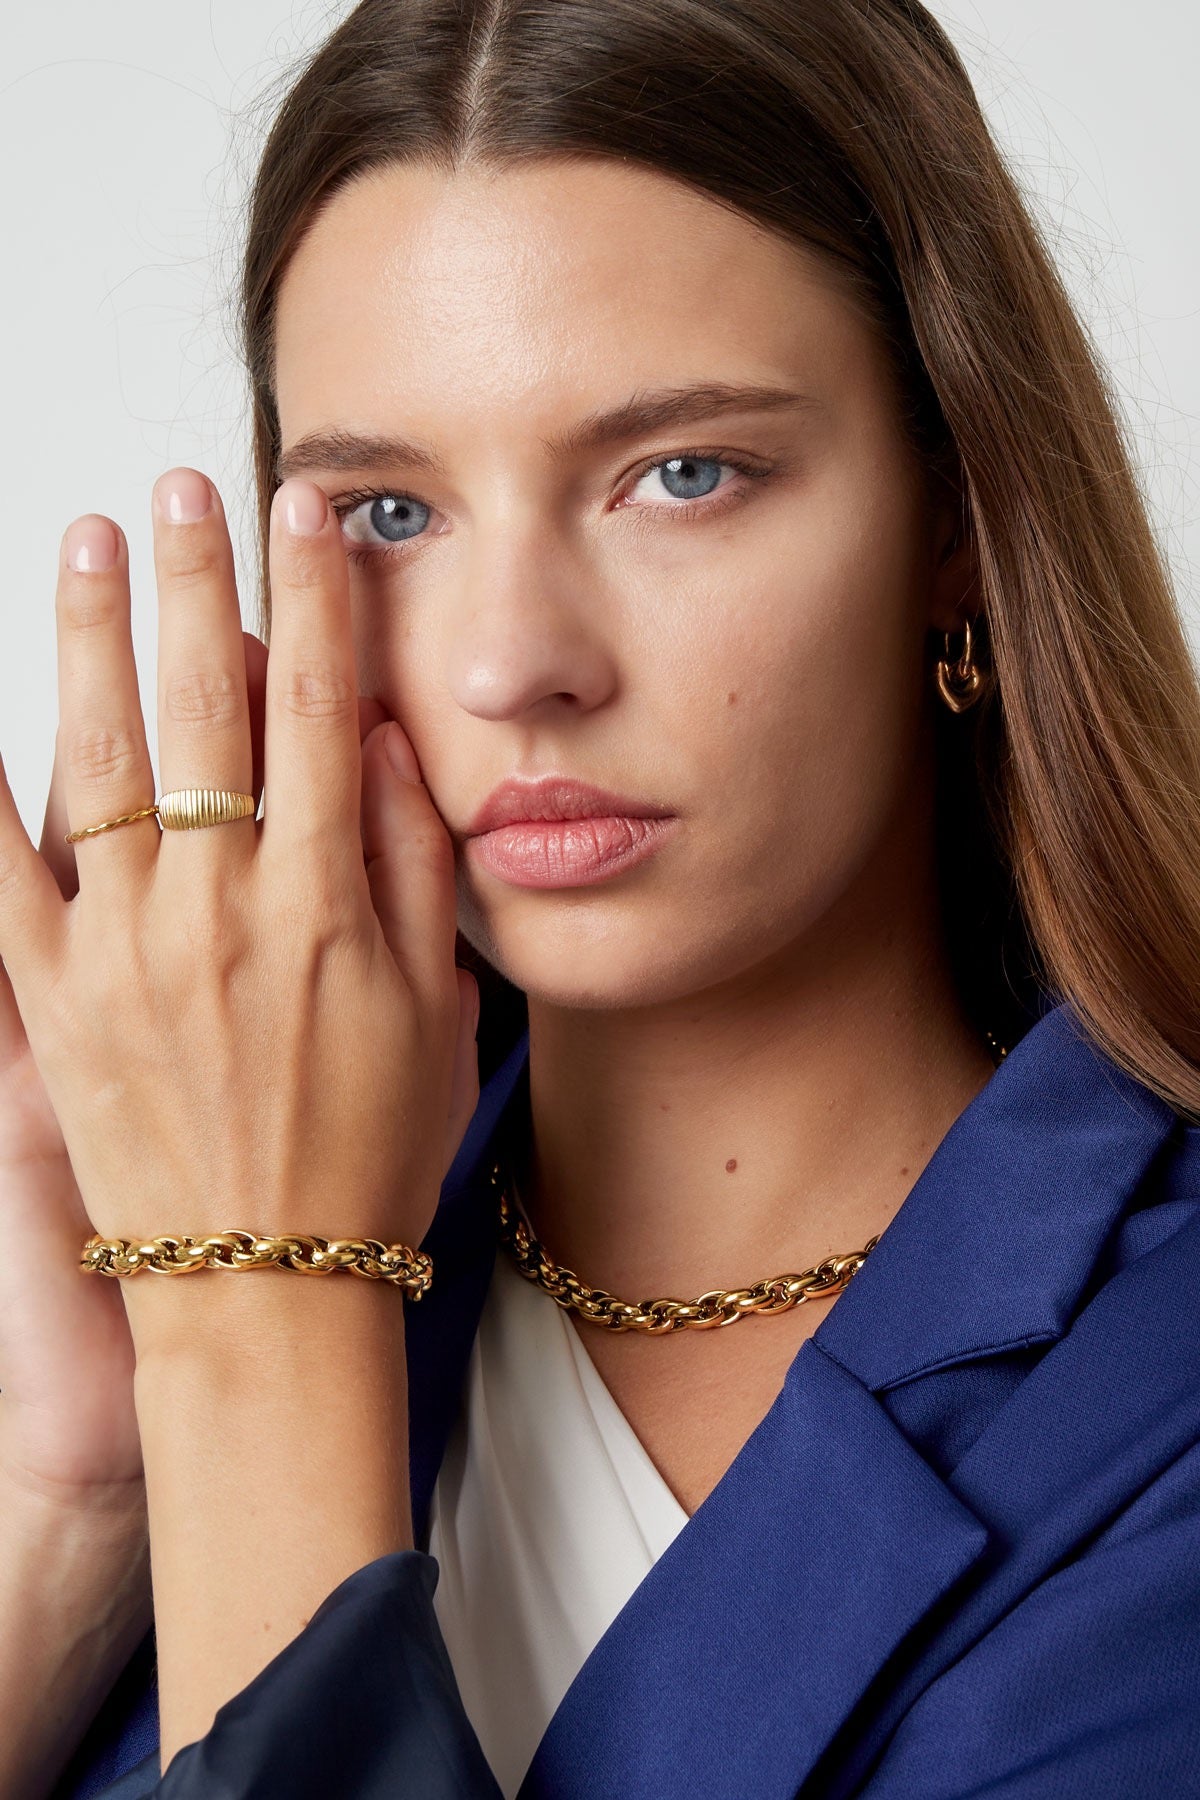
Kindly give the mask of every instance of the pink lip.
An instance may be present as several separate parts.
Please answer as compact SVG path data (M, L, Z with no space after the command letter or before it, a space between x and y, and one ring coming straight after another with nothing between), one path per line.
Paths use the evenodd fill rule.
M679 822L674 818L594 816L579 819L510 824L467 839L470 849L489 872L515 885L540 889L592 885L635 866L653 853Z
M531 782L510 778L499 785L486 799L467 828L468 836L475 836L514 822L541 822L549 820L576 820L589 817L671 817L670 809L647 803L565 776L548 775Z
M468 844L483 867L499 878L515 885L538 888L592 885L635 866L653 853L679 821L669 810L564 777L549 776L532 783L509 780L492 792L471 823Z

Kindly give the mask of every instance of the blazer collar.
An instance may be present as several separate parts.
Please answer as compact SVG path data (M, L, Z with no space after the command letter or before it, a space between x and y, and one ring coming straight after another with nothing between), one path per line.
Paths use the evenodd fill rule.
M876 1397L877 1390L934 1369L1064 1334L1103 1244L1169 1136L1177 1115L1089 1043L1068 1003L1046 996L1034 1023L946 1134L876 1248L795 1359L776 1400L710 1495L648 1573L587 1658L549 1724L522 1786L519 1800L589 1800L618 1791L688 1795L719 1770L752 1769L759 1800L790 1800L874 1676L917 1623L958 1590L993 1542L988 1525L923 1458ZM408 1316L413 1504L418 1546L497 1251L487 1161L528 1061L527 1032L487 1084L424 1243L434 1260L434 1286Z
M871 1255L814 1334L822 1349L874 1391L961 1360L1062 1336L1105 1241L1126 1209L1178 1117L1167 1103L1118 1067L1087 1037L1070 1003L1045 996L1039 1017L948 1131Z

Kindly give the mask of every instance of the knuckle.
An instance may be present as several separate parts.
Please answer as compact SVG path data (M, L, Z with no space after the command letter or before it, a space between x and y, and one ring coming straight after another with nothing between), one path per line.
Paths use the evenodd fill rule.
M185 592L194 587L209 585L215 576L224 570L225 560L223 548L207 531L201 530L194 535L185 528L175 527L182 535L173 540L170 549L163 552L163 573L173 590Z
M286 712L307 720L332 720L341 724L352 709L357 719L357 695L355 686L338 671L327 666L310 666L293 669L286 677L282 686L281 701Z
M328 954L356 940L360 930L359 907L349 884L316 855L311 860L303 883L291 887L279 896L279 913L276 923L277 933L292 946L307 945L311 955L319 962Z
M98 581L94 585L90 582L68 585L61 597L61 616L67 627L73 631L83 633L95 628L105 629L121 622L127 606L120 593Z
M252 960L251 947L240 924L220 902L220 897L214 894L209 897L209 903L191 907L181 914L178 925L186 954L178 966L194 970L198 966L203 968L205 982L218 990L224 990L235 976Z
M307 914L307 929L311 938L319 945L329 947L344 944L357 937L359 929L358 909L344 883L338 880L329 872L319 872L311 878Z
M103 725L78 729L67 736L64 747L64 765L68 774L78 781L108 783L141 770L145 752L142 738L129 728Z
M164 707L166 715L172 722L210 727L231 725L237 722L241 713L241 692L232 675L224 671L196 671L174 676L167 682L164 693Z
M309 540L294 539L288 542L284 577L287 587L304 595L318 595L324 593L330 583L330 570L328 553L324 546Z

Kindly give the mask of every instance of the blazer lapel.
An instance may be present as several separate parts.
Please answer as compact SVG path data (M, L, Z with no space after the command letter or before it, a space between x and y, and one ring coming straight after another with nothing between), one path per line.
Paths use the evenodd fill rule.
M1040 1017L948 1132L871 1256L794 1360L779 1396L724 1476L632 1595L583 1665L548 1726L520 1791L520 1800L583 1800L624 1791L684 1796L712 1783L765 1800L790 1800L862 1695L920 1622L923 1642L951 1621L1005 1550L1004 1533L935 1471L890 1416L881 1392L924 1373L1062 1335L1103 1244L1175 1122L1167 1105L1119 1070L1086 1040L1067 1004L1044 1001Z
M520 1790L521 1800L652 1792L681 1798L707 1788L789 1800L828 1739L890 1652L985 1552L989 1532L928 1467L861 1383L819 1352L811 1338L801 1347L776 1401L724 1476L649 1572L587 1659L550 1722Z
M1069 1002L1045 1002L1039 1018L949 1130L871 1255L812 1339L873 1392L972 1357L1062 1336L1105 1241L1134 1196L1150 1163L1177 1121L1168 1104L1113 1064L1086 1035Z

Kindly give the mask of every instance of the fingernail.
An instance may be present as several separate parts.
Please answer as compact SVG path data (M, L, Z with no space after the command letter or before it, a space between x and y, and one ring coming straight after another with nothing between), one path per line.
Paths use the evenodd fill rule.
M275 504L283 510L288 530L297 536L315 536L324 528L329 512L328 501L323 491L311 483L297 479L285 482L277 492Z
M384 748L389 762L394 771L408 782L419 784L421 780L420 770L412 747L403 731L394 723L389 723L384 735Z
M67 565L75 572L107 572L116 565L119 547L116 529L108 519L98 515L90 515L73 522L65 534Z
M159 478L154 490L155 505L160 517L172 523L190 523L199 521L209 513L212 503L212 495L209 483L198 471L187 469L176 469Z

